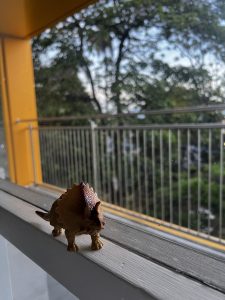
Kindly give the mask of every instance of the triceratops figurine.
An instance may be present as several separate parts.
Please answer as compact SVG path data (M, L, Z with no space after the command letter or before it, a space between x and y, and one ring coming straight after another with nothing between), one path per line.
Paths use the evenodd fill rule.
M52 231L52 235L55 237L61 234L63 228L65 231L65 235L68 241L67 251L78 251L78 247L75 243L75 235L86 234L90 234L92 241L91 250L98 250L102 248L103 244L99 238L100 237L99 233L101 229L103 229L105 224L103 214L101 207L101 203L97 195L89 185L82 182L78 185L74 185L58 198L53 204L49 212L45 213L40 211L36 211L37 214L45 220L50 222L50 224L55 227Z

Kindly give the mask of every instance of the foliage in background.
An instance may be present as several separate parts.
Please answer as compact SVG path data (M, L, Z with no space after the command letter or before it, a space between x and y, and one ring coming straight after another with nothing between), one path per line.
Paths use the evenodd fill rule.
M225 2L221 0L157 0L113 0L100 0L95 4L46 31L33 40L33 48L38 109L40 116L62 116L101 113L105 112L116 113L136 112L154 109L173 108L185 106L206 105L225 102L224 86L225 70ZM165 219L170 222L170 194L169 183L172 177L173 183L172 191L174 222L178 224L179 192L177 169L177 136L172 135L172 170L168 164L168 132L163 132L164 170L164 187L161 186L159 131L155 130L155 161L153 161L151 146L151 130L147 134L147 144L149 149L145 155L133 136L126 139L122 135L117 139L112 140L112 133L103 130L104 151L98 149L99 193L108 201L138 210L142 204L144 213L153 215L153 200L155 192L157 207L156 212L158 217L162 217L161 194L165 194ZM187 226L189 217L191 229L197 229L197 220L200 215L201 230L218 236L220 176L220 137L219 132L213 135L213 146L218 149L212 153L213 164L211 174L211 184L208 179L209 165L208 134L202 134L200 155L202 177L198 177L198 160L191 160L191 177L188 184L187 175L188 170L187 159L188 152L196 157L197 129L192 133L192 139L189 150L186 135L182 139L181 195L182 203L182 225ZM93 147L89 147L90 141L83 136L70 132L66 134L51 131L51 138L47 133L41 136L42 167L45 181L64 187L69 186L75 179L93 182L93 177L86 177L85 172L93 172L92 157ZM223 113L211 113L147 116L141 120L137 118L121 119L118 124L145 123L215 122L223 120ZM146 172L149 184L149 203L141 203L141 191L145 190ZM201 208L206 213L198 211L198 202L199 184L201 188ZM129 179L126 192L125 183L132 170L132 163L135 167L133 179ZM155 174L156 190L153 192L153 164L155 164ZM211 190L212 203L209 209L208 194L210 184ZM191 210L188 214L188 201L191 201ZM124 176L118 175L121 167ZM188 200L188 188L192 192ZM211 224L206 220L212 216ZM89 162L89 168L82 167ZM223 224L223 234L225 237L225 229ZM117 194L120 189L122 194ZM223 208L225 201L223 196ZM104 183L107 188L103 189Z
M225 26L225 1L217 0L198 1L170 0L134 0L124 1L100 0L100 1L45 32L33 40L33 47L39 110L41 115L59 115L76 114L81 111L88 113L92 111L101 112L121 112L147 110L159 108L207 104L224 101L224 96ZM200 117L192 117L182 116L182 120L193 121ZM214 120L218 117L214 115L206 118ZM49 55L51 59L46 62L45 55Z

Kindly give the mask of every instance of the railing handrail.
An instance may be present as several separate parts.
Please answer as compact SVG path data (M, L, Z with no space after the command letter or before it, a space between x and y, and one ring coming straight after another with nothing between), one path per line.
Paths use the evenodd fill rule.
M32 119L17 119L16 123L42 122L51 121L49 122L60 121L85 120L102 119L108 119L126 117L134 116L147 115L162 115L179 114L183 113L204 112L221 111L225 110L225 104L218 104L214 105L206 105L187 107L182 107L163 109L157 109L145 111L135 112L122 113L114 114L109 113L95 114L88 114L75 116L59 117L48 117Z
M93 129L98 130L125 130L146 129L150 129L154 130L161 129L220 129L224 128L225 130L225 123L179 123L175 124L145 124L139 125L141 124L131 125L113 125L97 126ZM92 126L64 126L58 125L60 126L38 126L42 129L51 130L57 129L58 130L72 129L83 130L90 130ZM38 127L33 127L33 129L38 129Z

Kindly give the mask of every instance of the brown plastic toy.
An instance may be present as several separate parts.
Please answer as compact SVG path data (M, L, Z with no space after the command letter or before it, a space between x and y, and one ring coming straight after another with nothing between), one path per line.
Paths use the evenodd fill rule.
M55 227L52 231L52 235L55 237L61 234L63 228L65 230L65 234L68 241L67 251L78 251L78 247L75 242L75 235L88 234L90 235L92 240L91 249L94 250L98 250L102 248L103 244L100 239L99 231L103 229L105 224L102 210L100 201L97 195L89 184L84 184L83 182L78 185L74 184L71 189L69 189L56 200L53 204L49 212L45 213L40 211L36 211L37 214L45 220L50 222L50 224Z

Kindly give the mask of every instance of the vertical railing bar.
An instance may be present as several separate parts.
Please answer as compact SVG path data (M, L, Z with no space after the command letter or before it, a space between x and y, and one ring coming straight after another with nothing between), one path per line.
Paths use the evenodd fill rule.
M69 179L70 171L70 155L69 151L70 147L69 130L70 129L66 129L65 132L65 137L66 137L65 141L66 151L65 150L66 158L65 156L66 160L66 167L67 165L66 170L68 175L67 176L67 187L71 185L70 178Z
M71 186L72 182L71 181L71 165L70 148L70 143L71 143L69 135L69 129L66 129L65 135L66 139L66 153L65 151L66 155L67 169L67 175L68 173L67 178L68 176L67 181L67 186Z
M126 181L125 179L126 193L126 208L128 208L129 209L132 205L132 203L130 203L129 184L129 150L127 147L126 152L125 158L126 164ZM127 129L126 131L125 129L126 134L126 138L127 144L129 139L128 133ZM130 145L129 146L130 148Z
M109 133L110 132L106 131L106 143L107 159L107 179L108 195L108 200L111 204L112 203L111 190L111 182L110 165L110 161L109 142L108 144L109 138Z
M84 181L87 182L88 182L87 177L87 173L86 158L86 147L85 142L84 129L81 130L81 135L82 151L82 162L84 174Z
M182 202L181 193L181 132L179 128L178 130L178 210L179 226L182 226L182 205L181 200Z
M96 191L99 197L101 198L102 194L102 186L101 188L102 182L102 169L101 165L102 161L101 154L101 141L100 137L101 131L97 130L95 130L96 138L96 147L97 165L97 187ZM88 145L86 145L87 147L86 146L87 151L86 162L88 161Z
M48 158L47 163L47 167L48 173L47 171L48 177L48 182L51 183L51 175L50 168L51 160L49 158L49 131L46 131L46 133L45 146L47 155L45 156Z
M46 152L44 150L44 133L40 127L39 128L40 144L41 161L42 173L42 178L43 182L46 182L45 178L46 176L45 163L44 165L45 159L45 154Z
M169 130L168 140L169 144L169 193L170 209L170 223L173 223L173 190L172 173L172 150L171 139L171 135L172 133L170 128Z
M132 136L133 138L133 134L131 130L129 130L129 146L130 144L129 151L129 156L130 168L131 182L132 204L132 209L135 210L135 189L134 172L134 158L133 154L134 146Z
M50 181L49 180L49 166L48 161L49 161L48 157L48 153L47 142L48 138L47 137L48 131L45 131L43 132L44 136L44 140L43 147L45 155L45 163L46 163L45 167L46 171L46 180L49 184Z
M90 151L89 147L90 145L87 140L87 133L88 129L84 129L83 133L84 137L85 153L85 158L86 174L86 182L90 183L88 182L90 182L89 177L90 168L89 165L89 155Z
M108 172L108 155L107 148L108 150L107 145L107 130L105 130L104 133L104 145L105 161L105 178L104 183L105 181L105 196L106 194L108 198L110 196L108 196L109 194L109 180L107 180ZM109 202L109 199L108 200Z
M68 159L69 167L68 165L69 171L69 184L71 187L74 183L74 179L73 172L72 167L73 169L72 154L72 149L71 151L72 146L71 133L71 129L68 129L67 133L68 137Z
M211 171L212 163L212 131L213 130L209 129L209 135L208 152L208 212L209 210L208 217L208 235L210 236L211 221L210 217L211 211L211 181L212 169Z
M62 181L61 182L62 185L60 186L64 187L66 186L65 181L65 154L64 156L65 151L64 138L64 129L62 130L60 130L60 139L62 144L62 148L60 150L61 154L60 159L61 157L61 175L62 173L61 177Z
M90 151L89 146L90 144L88 140L88 130L85 130L84 132L85 138L84 136L85 141L86 155L86 163L87 171L86 169L87 175L87 182L90 182L91 177L90 174L90 160L89 162Z
M121 207L122 205L123 197L122 188L123 184L122 186L122 177L121 160L121 134L119 130L117 130L117 141L118 157L117 156L118 164L118 168L119 184L119 203L118 203Z
M49 162L50 170L50 182L53 186L55 184L54 167L54 155L53 150L54 148L53 143L53 139L54 141L52 131L49 131L48 134L48 139L49 147L48 152L50 156Z
M113 201L114 199L113 203L118 204L117 201L118 201L115 188L115 180L118 180L116 175L115 156L115 144L116 146L115 139L115 131L113 130L111 130L112 147L112 180L113 196Z
M79 129L76 129L76 138L77 154L77 161L78 177L78 181L81 182L82 180L82 173L81 166L80 151L80 140Z
M90 149L89 153L90 163L90 167L91 173L90 171L91 177L90 182L93 186L94 183L93 182L94 175L93 164L92 159L93 161L93 155L92 151L93 152L91 147L92 143L92 130L90 126L89 137L89 142L90 148L88 149Z
M33 135L33 128L32 124L29 124L29 128L30 142L31 151L32 165L33 169L34 183L35 185L37 182L37 172L35 162L34 146Z
M127 150L126 145L127 147L126 142L127 142L126 137L127 137L126 130L123 130L123 144L125 145L124 150L124 175L125 191L125 207L128 208L129 208L128 197L128 181L127 183L128 176L128 172L127 167L128 169L127 162Z
M75 183L74 172L74 161L73 148L73 144L72 131L70 128L68 132L70 144L69 147L70 164L70 169L71 181L71 185Z
M85 181L84 175L83 162L82 160L83 156L82 140L82 137L81 130L80 128L78 132L79 142L79 150L80 148L79 154L80 170L81 177L81 181Z
M62 154L63 156L62 151L63 147L62 146L61 134L61 130L59 130L58 133L58 146L59 162L59 173L60 177L59 182L60 182L60 186L63 186L63 179L62 164Z
M45 144L47 156L48 158L47 163L48 168L47 166L48 172L48 182L51 183L51 166L50 168L51 164L51 160L48 156L49 156L49 139L50 141L49 137L50 133L47 129L46 134L46 142Z
M99 174L100 170L99 167L100 161L99 163L100 158L99 153L99 132L97 129L96 131L97 125L95 129L96 145L95 143L96 147L96 174L97 178L95 179L97 179L96 192L99 190L99 186L100 184L99 180L100 176Z
M152 137L152 146L151 144L152 148L152 176L153 192L153 208L154 216L156 219L157 215L157 211L156 194L156 186L155 169L155 134L154 130L151 131Z
M74 168L74 160L72 148L73 146L72 134L72 130L70 129L69 128L68 132L70 144L69 147L70 165L70 172L71 182L71 186L75 183Z
M190 129L188 129L187 132L187 148L188 154L187 152L188 158L187 156L188 172L188 229L190 229L191 225L191 198L190 200L191 194L190 177L190 150L191 152L190 145Z
M63 157L64 161L63 165L64 171L64 177L65 182L64 187L67 187L68 185L68 181L67 176L65 176L66 175L68 174L67 168L68 170L67 155L67 138L66 134L67 130L65 129L63 129L63 148L64 146L63 153L64 154Z
M84 175L83 162L82 160L83 156L82 140L81 129L78 130L79 144L79 157L80 171L81 181L85 181Z
M41 162L42 177L43 183L44 181L44 177L43 179L44 175L43 164L43 160L42 145L43 145L42 132L41 128L39 126L38 131L39 136L40 150L40 156L41 160L40 164Z
M201 206L201 130L199 129L197 130L198 140L197 138L198 142L198 205L197 222L197 228L198 232L200 232L201 224L201 216L200 212Z
M51 185L52 183L52 160L53 159L48 159L47 163L48 167L48 181ZM50 158L51 158L50 154L49 145L51 142L51 132L47 131L46 132L47 136L46 147L46 151L48 152L46 152Z
M57 164L57 156L56 147L57 149L56 140L56 135L57 129L54 129L53 132L53 149L54 149L52 158L54 165L54 185L58 186L57 185L57 166L56 168Z
M67 185L67 179L65 175L66 173L67 175L67 158L66 151L67 153L66 140L66 135L65 130L64 128L62 132L63 134L63 138L62 136L63 144L63 170L64 178L64 182L63 186L66 187L67 187L68 183Z
M58 164L58 182L59 186L62 186L62 181L61 160L62 153L61 153L62 151L60 135L61 134L61 130L58 130L57 133L57 148Z
M163 132L161 128L160 130L160 172L161 190L161 216L162 220L165 220L165 208L164 191L164 167L163 150Z
M79 172L79 179L80 183L82 181L84 181L83 175L82 162L82 152L81 137L81 133L79 128L77 131L77 138L78 152L78 156Z
M75 130L73 130L73 139L74 151L74 155L75 165L74 165L76 177L76 182L78 183L80 182L79 173L78 157L78 153L77 138L77 131Z
M136 130L136 134L137 148L137 167L138 183L138 202L139 212L143 213L142 204L142 197L141 182L140 165L140 154L141 150L140 145L140 134L139 130Z
M67 178L67 187L70 186L71 186L70 176L71 172L70 167L71 169L70 158L70 144L69 133L69 129L67 129L65 130L65 134L66 140L65 138L66 144L66 150L65 154L66 158L66 162Z
M93 181L94 189L97 190L98 190L97 181L97 161L96 144L96 135L95 128L98 126L93 122L91 122L91 142L92 150L93 158L92 156L93 170Z
M57 162L57 150L56 139L57 129L54 129L53 132L53 144L52 142L53 146L53 150L54 149L52 154L52 158L54 166L54 185L58 186L57 185L57 166L56 168Z
M220 182L219 199L219 235L220 241L222 238L222 225L223 221L222 217L223 205L223 131L221 128L220 133Z
M101 151L100 149L101 153L101 162L102 172L102 176L101 180L102 188L101 186L103 201L104 199L106 194L105 183L105 177L106 179L105 170L105 159L104 144L104 140L103 135L104 137L104 131L101 130L100 133L100 137Z
M146 213L148 216L150 212L149 205L149 201L148 184L148 176L147 159L147 151L146 134L146 130L144 130L143 133L143 140L144 156L144 175L145 191L145 207Z
M80 163L82 175L82 181L85 182L85 169L84 171L85 167L84 169L83 155L84 151L82 143L82 129L79 130L79 134L80 140L79 139L80 143Z
M59 147L57 139L58 136L57 127L54 131L54 144L55 154L54 152L55 157L54 162L55 160L55 185L58 186L59 184L59 180L60 182L59 178L58 165L58 155Z

